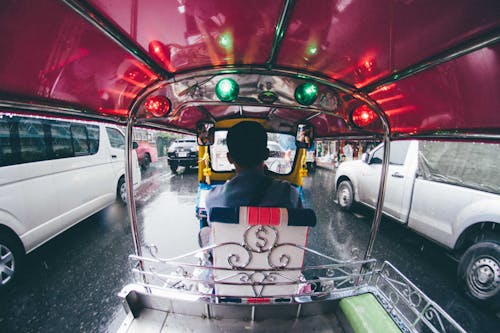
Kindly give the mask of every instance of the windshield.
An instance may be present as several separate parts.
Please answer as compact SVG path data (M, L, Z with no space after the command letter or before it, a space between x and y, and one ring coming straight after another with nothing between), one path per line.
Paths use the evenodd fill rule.
M292 135L277 133L267 133L268 139L269 158L265 162L266 165L269 171L279 174L288 174L292 171L293 163L295 159L296 151L295 139ZM211 165L213 170L217 172L225 172L234 170L234 166L228 161L227 156L228 149L226 143L227 130L215 131L215 137L214 144L210 148Z

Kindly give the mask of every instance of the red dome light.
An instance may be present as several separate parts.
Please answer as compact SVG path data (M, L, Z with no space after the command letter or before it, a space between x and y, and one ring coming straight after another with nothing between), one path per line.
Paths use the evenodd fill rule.
M353 124L357 127L359 128L363 128L367 126L373 122L377 117L377 114L371 109L366 105L362 105L354 110L351 115L351 119Z
M151 113L153 116L158 117L162 117L169 113L171 108L171 102L167 97L163 96L151 96L146 99L145 105L144 105L147 112Z

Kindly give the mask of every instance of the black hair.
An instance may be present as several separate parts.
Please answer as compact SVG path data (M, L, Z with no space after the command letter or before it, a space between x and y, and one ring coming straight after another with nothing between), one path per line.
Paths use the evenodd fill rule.
M227 135L227 144L229 152L235 163L242 167L249 168L253 168L259 166L267 157L267 134L261 123L250 121L243 121L230 128Z

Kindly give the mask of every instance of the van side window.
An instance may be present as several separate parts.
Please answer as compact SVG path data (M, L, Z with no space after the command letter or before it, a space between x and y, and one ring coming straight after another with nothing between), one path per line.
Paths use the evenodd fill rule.
M75 156L83 156L89 154L89 149L87 131L86 127L82 125L72 124L70 128L71 130L72 139Z
M19 135L21 152L21 162L31 162L40 161L48 159L48 152L45 137L43 123L41 119L20 119L18 127L18 131Z
M117 129L111 128L106 127L106 129L109 139L112 148L124 149L125 145L125 139L123 134L119 131Z
M50 121L50 131L52 142L52 147L53 155L55 159L69 157L73 157L73 150L71 134L70 127L70 123L59 121Z
M80 124L67 121L38 118L17 116L9 116L0 114L0 166L6 166L40 161L52 159L57 159L88 155L97 153L99 145L99 126L88 124Z
M0 166L4 166L11 165L19 163L16 155L14 151L14 146L11 133L14 131L14 123L10 117L0 116Z
M99 148L99 127L94 125L86 125L87 129L89 144L89 152L91 155L97 153Z

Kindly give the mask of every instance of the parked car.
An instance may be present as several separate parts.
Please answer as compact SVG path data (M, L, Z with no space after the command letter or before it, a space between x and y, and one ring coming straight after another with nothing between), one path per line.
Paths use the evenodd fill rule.
M167 151L168 163L172 171L172 172L176 173L179 166L188 167L194 167L198 165L198 147L196 142L196 138L192 137L188 137L176 140L169 146Z
M388 171L383 213L413 230L450 250L460 258L458 276L461 286L472 299L499 305L500 300L500 186L499 145L483 143L418 141L395 141L390 144L390 163ZM381 171L384 145L380 145L368 154L364 154L362 160L341 163L336 173L337 200L341 208L350 210L355 202L374 208L377 202L379 178Z
M0 194L0 264L0 288L7 286L19 273L23 266L25 255L82 220L108 206L117 200L124 203L127 198L124 164L124 152L125 142L124 135L118 127L112 125L92 122L81 122L47 118L18 116L0 113ZM133 172L134 186L139 186L141 176L136 154L133 153Z
M145 141L138 141L138 147L135 149L137 154L138 160L140 165L143 170L147 170L149 167L151 163L155 163L157 160L157 147Z

